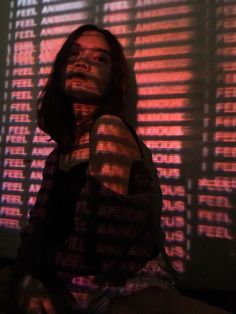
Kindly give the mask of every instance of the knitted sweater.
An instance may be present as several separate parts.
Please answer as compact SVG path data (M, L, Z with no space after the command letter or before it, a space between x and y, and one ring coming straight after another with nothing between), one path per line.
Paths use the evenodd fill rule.
M42 280L55 277L62 279L73 293L82 285L85 290L103 286L120 287L127 288L126 294L148 285L136 280L136 275L148 269L155 273L157 277L166 279L168 275L160 266L156 258L163 249L163 233L160 226L160 221L162 201L162 197L157 175L151 160L151 152L139 141L143 159L134 162L131 170L128 195L121 195L102 185L88 173L88 163L84 162L74 166L68 171L63 171L58 169L60 150L56 147L47 158L43 174L43 181L34 206L30 211L30 218L28 224L21 233L21 244L19 250L19 267L23 273L31 274ZM135 285L129 284L133 277L136 281ZM150 264L151 260L156 262Z

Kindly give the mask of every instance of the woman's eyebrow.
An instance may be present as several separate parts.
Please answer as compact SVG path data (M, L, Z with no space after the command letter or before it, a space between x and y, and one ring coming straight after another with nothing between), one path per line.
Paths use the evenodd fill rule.
M86 50L97 51L102 52L110 56L111 54L107 49L99 48L88 48L84 47L79 44L76 43L72 46L75 47L81 50Z

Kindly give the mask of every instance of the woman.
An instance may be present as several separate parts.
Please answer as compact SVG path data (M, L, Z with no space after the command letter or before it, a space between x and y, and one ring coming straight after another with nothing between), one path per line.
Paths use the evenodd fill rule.
M57 55L51 75L38 104L38 125L58 144L46 161L42 186L38 194L35 206L31 209L29 222L22 233L19 251L18 268L21 275L18 286L18 304L22 313L184 313L183 308L187 313L225 313L199 302L181 296L176 292L172 278L168 273L167 261L163 248L163 234L160 227L161 203L161 193L157 177L147 148L140 142L132 128L123 120L123 110L126 103L125 96L128 90L126 61L121 47L117 40L110 32L88 24L75 30L68 38ZM193 305L197 308L194 312Z

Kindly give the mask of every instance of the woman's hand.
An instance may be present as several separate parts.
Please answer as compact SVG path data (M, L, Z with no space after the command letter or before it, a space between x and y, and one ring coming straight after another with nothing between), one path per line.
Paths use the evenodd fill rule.
M56 314L55 308L54 307L50 299L50 297L46 288L42 283L41 281L37 279L30 275L26 275L23 279L21 283L19 285L19 305L20 309L24 311L24 313L37 314L39 313Z

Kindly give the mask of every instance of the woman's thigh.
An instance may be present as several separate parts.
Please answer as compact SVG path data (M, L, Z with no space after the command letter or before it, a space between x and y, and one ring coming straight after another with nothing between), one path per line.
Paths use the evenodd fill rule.
M29 314L27 313L34 314L42 313L49 314L56 314L56 311L51 301L51 299L46 288L42 283L42 282L35 278L27 274L19 284L18 289L18 305L20 313Z
M186 314L224 314L229 313L223 310L209 305L203 302L187 297L180 295L177 291L164 290L160 290L156 288L148 288L128 296L124 297L118 297L111 300L108 310L107 314Z

